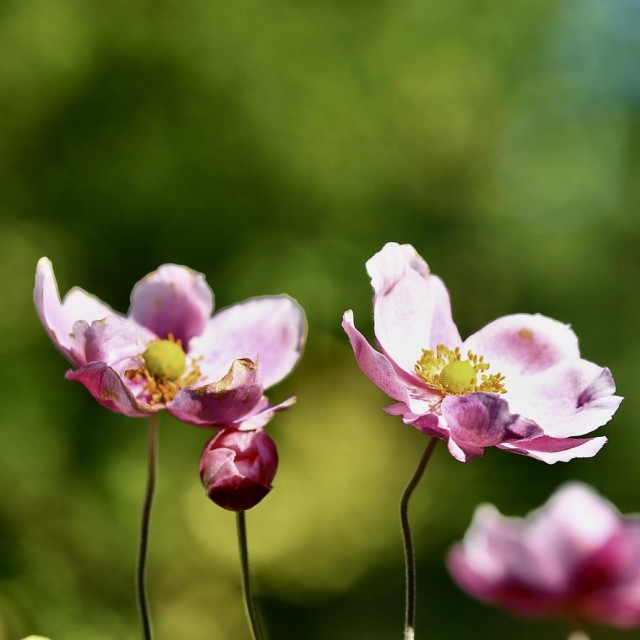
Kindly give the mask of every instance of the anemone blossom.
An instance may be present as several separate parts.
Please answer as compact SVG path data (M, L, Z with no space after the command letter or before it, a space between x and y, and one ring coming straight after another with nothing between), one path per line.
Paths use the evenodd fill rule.
M374 330L380 350L374 349L356 328L352 310L345 312L342 325L348 336L358 364L367 377L396 402L384 410L426 434L446 441L450 454L461 462L483 455L485 447L493 446L550 463L595 455L606 442L606 437L580 438L610 420L620 403L610 371L580 357L577 338L570 326L541 315L517 314L498 318L463 341L452 318L449 295L441 279L430 273L428 266L412 246L389 243L366 264L374 292Z

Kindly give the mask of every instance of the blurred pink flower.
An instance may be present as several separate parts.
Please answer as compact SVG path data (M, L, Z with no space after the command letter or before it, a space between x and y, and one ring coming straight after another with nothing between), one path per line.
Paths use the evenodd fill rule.
M572 438L588 433L609 421L622 400L614 395L615 387L610 370L580 358L577 337L569 326L540 315L519 314L498 318L463 342L452 319L449 295L442 281L430 272L426 263L411 246L389 243L366 264L374 291L374 328L381 351L375 350L355 327L352 310L345 312L342 325L348 335L358 364L367 377L396 402L384 410L427 434L445 440L451 455L462 462L483 454L485 447L494 446L551 463L595 455L606 442L606 438Z
M448 560L449 570L459 585L472 595L488 603L501 606L513 612L534 617L558 617L576 621L593 621L617 627L632 627L640 624L640 518L620 515L616 509L589 487L578 483L570 483L558 490L544 506L522 519L503 517L492 505L482 505L476 511L472 523L463 540L451 550Z
M135 417L144 417L164 409L182 421L196 425L233 424L252 416L253 424L266 423L276 408L269 408L262 391L287 376L299 359L306 335L305 313L294 300L285 295L253 298L224 309L213 315L213 295L203 275L182 266L168 264L149 274L134 286L127 316L115 311L95 297L76 287L70 290L61 303L51 262L43 257L37 265L34 301L39 318L54 344L76 368L66 373L66 378L82 383L100 404L116 412ZM291 402L285 402L277 408L286 408Z
M277 449L271 438L261 429L251 431L234 429L224 429L206 443L200 462L200 476L208 496L215 504L232 511L245 511L259 503L271 490L278 463Z

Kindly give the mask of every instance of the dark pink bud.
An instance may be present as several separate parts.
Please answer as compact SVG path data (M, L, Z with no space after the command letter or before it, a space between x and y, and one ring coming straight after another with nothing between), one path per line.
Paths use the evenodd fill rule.
M254 506L263 499L272 488L271 484L277 470L278 458L276 447L271 438L263 430L249 431L242 431L231 429L224 429L206 443L200 462L200 476L209 498L219 506L232 511L244 511Z

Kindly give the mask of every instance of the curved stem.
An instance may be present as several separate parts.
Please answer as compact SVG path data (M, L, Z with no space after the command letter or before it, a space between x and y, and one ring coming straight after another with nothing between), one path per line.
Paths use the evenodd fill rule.
M250 627L253 640L263 640L263 637L258 618L251 587L246 526L245 511L238 511L236 515L237 531L242 573L242 582L246 612L250 623Z
M415 471L408 483L402 495L400 503L400 517L404 548L405 560L406 590L404 640L414 640L415 634L415 611L416 589L415 556L408 515L408 508L410 499L421 478L438 441L436 437L432 437L428 443Z
M147 461L147 482L143 505L136 573L136 587L144 640L152 640L152 630L148 607L146 591L146 564L148 544L150 519L156 482L158 450L158 414L149 417L148 428Z

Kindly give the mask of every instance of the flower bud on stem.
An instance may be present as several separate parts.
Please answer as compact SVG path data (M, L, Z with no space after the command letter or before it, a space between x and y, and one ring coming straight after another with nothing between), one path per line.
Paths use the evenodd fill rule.
M236 512L237 531L242 575L242 584L246 611L253 640L264 640L260 626L251 588L245 511L259 503L271 490L278 463L277 449L270 437L263 430L245 431L234 429L224 429L206 443L200 462L200 476L209 498L217 505Z

